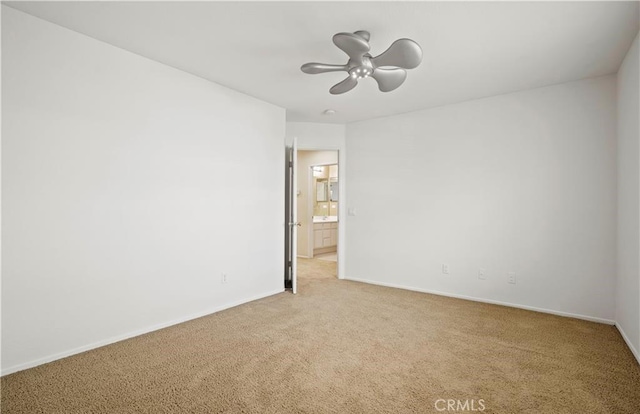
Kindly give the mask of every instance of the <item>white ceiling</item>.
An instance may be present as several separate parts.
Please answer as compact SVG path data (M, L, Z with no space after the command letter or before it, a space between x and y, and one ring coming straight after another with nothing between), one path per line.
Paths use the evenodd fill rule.
M286 108L288 120L343 123L400 113L574 80L615 73L639 28L639 2L633 2L264 2L8 2L9 6L122 48ZM328 94L329 87L347 77L343 72L309 75L300 72L300 65L310 61L345 64L347 56L334 46L331 39L336 32L366 30L371 33L371 54L380 54L397 38L406 37L416 40L424 48L423 64L410 72L404 85L390 93L379 93L374 79L365 79L351 92L336 96ZM321 114L329 107L338 113L331 117Z

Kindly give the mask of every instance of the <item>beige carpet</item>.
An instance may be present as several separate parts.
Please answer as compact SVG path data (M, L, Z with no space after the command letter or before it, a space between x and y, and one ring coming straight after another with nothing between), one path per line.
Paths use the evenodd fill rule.
M300 260L300 294L283 293L222 312L2 378L2 413L411 413L435 413L437 400L475 401L476 411L482 398L485 413L640 413L640 368L614 327L532 312L339 280L335 278L335 262Z

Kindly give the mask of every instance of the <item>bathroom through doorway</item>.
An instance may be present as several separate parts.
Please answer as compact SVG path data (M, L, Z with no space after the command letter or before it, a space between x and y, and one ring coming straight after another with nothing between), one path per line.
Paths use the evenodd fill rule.
M298 176L296 193L297 201L297 217L300 224L297 241L298 277L303 278L337 278L339 219L340 200L339 179L338 150L297 150L297 172Z

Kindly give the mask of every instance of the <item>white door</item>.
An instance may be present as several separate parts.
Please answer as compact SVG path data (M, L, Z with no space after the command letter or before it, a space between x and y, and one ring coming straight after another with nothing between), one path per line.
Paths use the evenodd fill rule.
M293 146L287 148L287 198L286 202L287 218L287 229L285 241L286 248L285 269L285 288L291 288L293 293L297 293L297 231L300 224L297 220L297 176L295 173L297 162L297 139L294 138Z
M291 240L292 246L292 258L291 262L292 284L292 291L295 295L297 292L297 233L299 225L297 214L297 201L298 187L296 170L297 166L297 138L294 136L292 151L291 175L292 189L291 197L292 201L291 206L291 214L292 218L291 222L292 234Z

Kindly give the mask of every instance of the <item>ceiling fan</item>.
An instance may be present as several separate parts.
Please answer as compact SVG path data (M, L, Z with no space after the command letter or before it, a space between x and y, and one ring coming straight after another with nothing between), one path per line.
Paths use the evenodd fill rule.
M311 74L339 71L346 71L349 75L346 79L335 85L330 90L331 94L342 94L354 88L360 79L371 77L377 81L380 91L388 92L397 88L405 81L407 74L406 69L413 69L421 63L422 57L422 49L414 40L404 38L395 41L388 49L378 56L373 57L369 54L370 48L369 44L370 34L366 31L357 31L353 33L338 33L333 36L333 43L350 57L346 65L334 65L318 63L306 63L300 68L304 73Z

